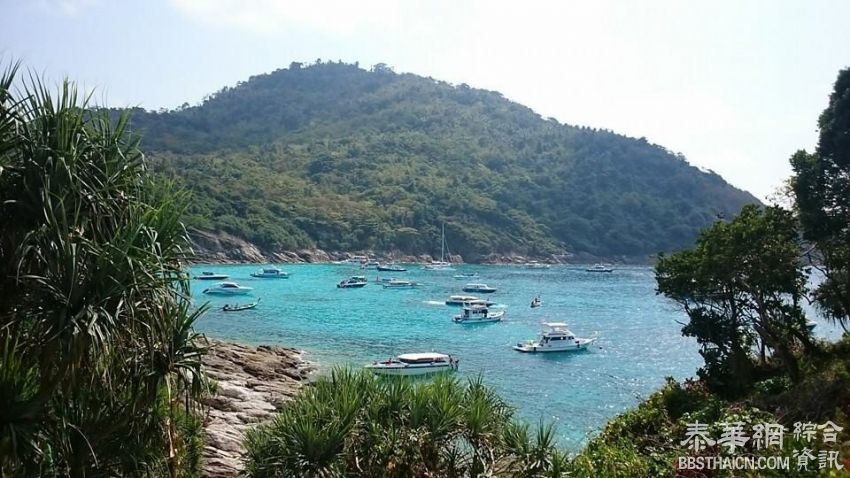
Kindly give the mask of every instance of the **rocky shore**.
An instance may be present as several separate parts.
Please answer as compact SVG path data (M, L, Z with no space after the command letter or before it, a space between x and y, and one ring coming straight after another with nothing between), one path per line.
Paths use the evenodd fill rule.
M195 230L191 232L195 262L202 264L214 264L273 263L277 264L298 263L329 263L348 260L356 256L367 256L383 263L393 262L409 264L414 263L427 263L437 259L429 255L410 255L395 251L361 251L353 252L327 251L320 249L302 249L291 251L267 251L238 237L222 232L213 233ZM549 264L591 264L599 262L622 264L645 265L654 263L654 256L633 256L599 257L587 254L556 254L540 256L529 256L513 253L491 254L475 258L473 263L488 264L522 264L534 260ZM455 263L467 262L460 255L452 254L451 261Z
M355 252L327 251L320 249L302 249L291 251L267 251L238 237L222 232L213 233L195 230L191 233L195 262L202 264L216 264L273 263L278 264L301 263L329 263L348 260L358 256L367 256L383 263L395 262L407 264L416 263L427 263L438 260L429 255L415 255L405 254L398 251L359 251ZM633 256L599 257L583 253L575 254L556 254L537 256L530 256L513 253L495 253L474 258L471 263L500 265L523 264L533 260L548 264L591 264L599 262L620 264L645 265L654 263L654 256ZM462 256L453 253L450 260L455 263L462 263L466 262Z
M245 430L271 417L281 404L294 397L315 369L303 360L300 351L288 348L268 346L252 347L210 340L211 348L204 361L208 376L217 382L217 393L204 401L209 410L205 422L204 476L212 478L236 477L242 469L242 440Z

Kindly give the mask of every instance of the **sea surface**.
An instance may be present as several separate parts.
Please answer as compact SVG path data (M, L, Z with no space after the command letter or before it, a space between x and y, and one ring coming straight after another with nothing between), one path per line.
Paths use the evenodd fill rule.
M438 351L460 358L460 376L473 377L479 375L516 409L517 416L535 425L539 420L556 422L561 445L575 452L612 417L632 407L661 386L667 377L682 379L693 376L702 362L693 339L682 337L679 329L687 317L674 303L656 294L653 272L650 267L621 267L610 273L589 273L584 266L553 266L549 269L530 269L514 266L458 266L456 271L424 271L417 265L408 265L408 273L391 273L363 270L356 265L285 265L280 267L291 274L289 279L260 279L249 277L258 265L196 265L191 272L210 271L231 275L229 280L255 288L250 296L224 297L204 295L201 291L217 282L192 280L193 298L198 305L208 301L210 309L196 327L211 337L249 344L275 344L305 349L305 358L327 371L334 365L359 366L406 352ZM449 295L458 294L466 282L483 282L499 290L485 296L508 311L502 323L467 325L453 323L451 317L461 310L444 304ZM566 322L579 338L598 333L599 339L591 349L583 352L548 354L523 354L510 349L515 343L536 337L544 321ZM421 288L406 290L385 289L374 281L378 278L396 277L422 282ZM367 275L370 284L363 289L337 289L336 283L353 275ZM221 312L223 304L249 302L261 298L257 309L235 313ZM815 335L838 338L841 331L819 320ZM480 277L471 280L455 279L452 275L476 271ZM538 294L544 306L531 310L529 303Z

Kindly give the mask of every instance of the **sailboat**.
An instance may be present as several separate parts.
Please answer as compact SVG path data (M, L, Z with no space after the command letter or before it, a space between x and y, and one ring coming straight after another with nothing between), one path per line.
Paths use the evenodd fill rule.
M441 252L440 261L430 263L424 266L424 270L439 271L450 271L455 269L452 266L451 262L445 261L446 250L447 250L445 238L445 226L444 222L442 226L441 241Z

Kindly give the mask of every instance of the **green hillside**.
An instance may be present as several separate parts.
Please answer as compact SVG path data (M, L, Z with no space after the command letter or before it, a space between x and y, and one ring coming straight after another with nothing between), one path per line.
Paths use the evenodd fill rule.
M381 64L369 71L347 63L319 63L308 66L294 65L217 92L197 106L159 113L136 110L132 121L157 172L176 179L195 194L187 224L202 230L229 232L270 251L312 247L334 250L396 250L409 253L438 253L440 224L444 222L451 250L473 261L491 253L515 253L540 256L566 251L604 256L638 256L690 246L700 229L720 216L730 217L756 198L727 184L719 175L701 171L662 147L610 132L559 124L495 93L408 74L397 74Z

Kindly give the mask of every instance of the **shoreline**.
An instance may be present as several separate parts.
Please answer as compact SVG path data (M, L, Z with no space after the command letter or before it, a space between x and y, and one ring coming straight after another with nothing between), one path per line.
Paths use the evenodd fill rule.
M220 478L239 476L242 470L242 459L244 451L242 441L246 430L272 417L282 404L294 398L317 369L316 365L304 360L304 351L286 347L262 345L256 346L245 345L208 338L210 348L203 360L207 376L216 382L215 394L206 397L202 403L207 407L204 423L203 477Z
M291 264L305 263L326 264L353 259L356 256L366 256L384 263L428 263L437 260L429 254L415 255L392 250L388 251L327 251L316 248L306 248L291 250L265 250L252 243L226 233L209 233L195 230L191 232L192 246L195 259L190 263L201 264L266 264L270 263ZM492 265L521 265L534 260L549 265L609 263L625 265L652 265L655 261L655 255L639 255L633 256L623 255L602 257L584 253L566 254L527 255L516 253L506 252L489 254L469 260L457 254L450 255L450 261L459 264Z
M195 251L194 260L188 261L189 265L290 264L307 264L328 265L339 264L358 256L367 256L383 264L392 263L407 265L425 265L433 261L430 256L404 256L367 252L336 252L330 253L320 250L287 251L258 256L244 256L237 253L232 256L226 253L212 253L201 251ZM593 256L579 256L566 260L555 260L531 256L499 256L485 261L472 261L454 260L453 265L484 265L507 266L522 266L532 261L551 266L567 266L584 267L599 263L621 266L652 266L655 262L655 257L633 257L601 258ZM453 260L461 257L454 256ZM358 265L352 261L351 265Z

